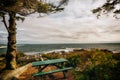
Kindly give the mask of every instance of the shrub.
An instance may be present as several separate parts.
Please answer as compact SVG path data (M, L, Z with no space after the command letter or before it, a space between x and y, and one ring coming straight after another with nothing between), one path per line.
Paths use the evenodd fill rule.
M87 57L86 61L82 61L83 64L82 65L83 66L85 65L84 69L79 71L74 71L76 79L77 80L113 80L111 77L113 70L114 69L116 64L117 64L117 59L116 61L113 57L113 53L112 55L111 52L106 51L106 52L96 49L92 49L94 50L88 51L90 52L85 55L84 56L84 57L88 55L89 53L90 55L91 56ZM80 63L79 67L80 66L79 68L81 68L81 65Z
M98 49L90 49L92 50L79 51L73 52L75 51L68 53L64 53L64 57L63 54L52 53L48 54L43 54L43 56L49 59L61 58L61 57L65 58L69 60L69 63L66 63L66 66L70 66L74 67L73 71L72 71L75 77L75 80L118 80L120 79L119 74L120 76L120 53L116 54L113 54L111 51L103 49L102 50Z
M17 52L16 58L19 59L17 58L23 57L26 55L22 52Z

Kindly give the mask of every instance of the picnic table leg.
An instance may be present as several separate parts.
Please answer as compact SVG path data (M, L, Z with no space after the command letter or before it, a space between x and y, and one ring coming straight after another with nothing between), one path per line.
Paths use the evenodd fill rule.
M39 80L43 80L43 76L40 76L41 79Z
M66 73L67 72L63 71L64 79L66 79Z
M64 79L66 79L66 71L63 71ZM62 62L61 65L62 68L64 68L64 62Z
M42 72L42 66L38 66L38 71L41 72ZM41 80L43 80L43 76L41 74L40 79Z
M41 70L42 66L38 66L38 71L41 72Z

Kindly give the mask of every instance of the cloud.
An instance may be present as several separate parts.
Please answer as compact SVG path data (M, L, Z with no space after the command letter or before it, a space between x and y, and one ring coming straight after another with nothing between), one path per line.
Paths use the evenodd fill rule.
M81 42L79 43L86 42L116 42L120 41L120 38L118 37L120 34L120 29L119 25L120 25L119 21L110 16L102 16L98 19L97 20L96 15L92 14L91 10L94 8L99 6L103 4L106 0L70 0L70 1L67 6L66 5L64 11L49 15L48 16L39 18L39 14L37 13L27 16L24 22L23 23L19 21L17 23L17 39L18 43L30 42L35 43L74 43ZM0 25L0 41L7 40L7 34L4 27L3 29L3 26L1 22Z

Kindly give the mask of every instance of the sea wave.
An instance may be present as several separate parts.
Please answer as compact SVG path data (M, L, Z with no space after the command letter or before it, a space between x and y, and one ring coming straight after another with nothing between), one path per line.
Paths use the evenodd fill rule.
M49 53L53 52L57 53L62 51L67 52L73 51L75 48L66 48L64 49L57 49L45 52L45 53ZM80 49L81 49L81 48L80 47Z
M52 52L57 53L62 53L63 52L68 53L76 49L80 49L79 50L83 48L66 48L64 49L56 49L48 51L36 52L26 52L23 54L30 55L39 54L43 54L54 53Z
M60 54L64 52L67 53L74 51L85 50L89 50L87 51L91 50L93 48L90 49L77 48L66 48L64 49L56 49L48 51L35 52L26 52L23 54L29 55L42 54L55 53L59 53ZM114 53L119 53L120 51L111 50L107 49L104 50L112 51ZM93 49L97 49L98 48L94 48Z
M7 48L7 46L0 46L0 48Z

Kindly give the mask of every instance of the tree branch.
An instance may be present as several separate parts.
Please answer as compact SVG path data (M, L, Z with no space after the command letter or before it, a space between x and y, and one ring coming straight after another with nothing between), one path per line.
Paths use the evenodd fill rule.
M5 16L1 16L3 17L3 22L5 26L5 28L6 28L8 32L10 32L6 22Z

